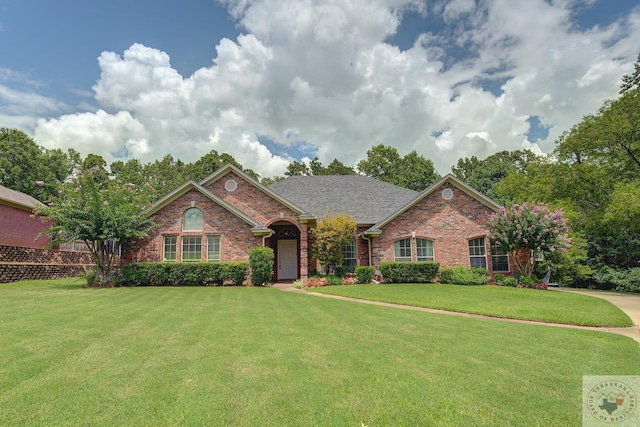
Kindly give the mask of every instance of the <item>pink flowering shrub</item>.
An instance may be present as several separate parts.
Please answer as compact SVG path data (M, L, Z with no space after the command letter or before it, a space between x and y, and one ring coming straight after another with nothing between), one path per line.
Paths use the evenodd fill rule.
M321 277L310 277L312 278L302 279L301 280L304 288L319 287L323 287L327 285L327 280Z
M350 285L359 283L358 282L358 281L354 275L353 273L347 273L343 281L345 285Z
M571 240L568 236L568 225L562 210L550 211L546 204L538 203L513 204L509 209L502 207L499 212L492 214L489 221L491 229L490 238L510 254L510 259L518 272L523 275L529 275L533 272L535 260L532 254L548 252L563 251L571 247Z

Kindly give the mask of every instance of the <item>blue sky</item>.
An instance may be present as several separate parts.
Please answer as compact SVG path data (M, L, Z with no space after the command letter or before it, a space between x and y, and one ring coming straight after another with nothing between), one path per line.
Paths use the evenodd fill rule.
M96 152L110 161L135 157L147 162L168 154L191 162L212 149L229 154L266 177L282 173L290 160L316 156L327 163L336 157L349 165L357 162L374 143L396 146L402 154L414 149L432 160L443 174L460 158L473 155L484 157L497 151L530 148L542 153L553 150L553 140L587 114L595 112L605 99L616 96L621 76L630 71L640 50L640 2L628 0L464 0L442 1L396 0L186 0L181 2L100 0L0 0L0 126L22 128L46 148L74 148L85 154Z

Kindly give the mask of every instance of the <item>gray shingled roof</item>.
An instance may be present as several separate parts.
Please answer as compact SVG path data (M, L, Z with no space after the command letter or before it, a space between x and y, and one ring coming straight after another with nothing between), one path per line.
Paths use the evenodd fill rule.
M367 225L375 224L393 213L418 196L417 192L380 181L373 178L359 175L332 176L293 176L269 186L271 190L320 219L329 210L335 214L342 212L353 216L358 224Z
M21 192L16 191L0 185L0 202L3 202L23 208L29 209L33 209L37 205L41 204L39 201L31 196Z

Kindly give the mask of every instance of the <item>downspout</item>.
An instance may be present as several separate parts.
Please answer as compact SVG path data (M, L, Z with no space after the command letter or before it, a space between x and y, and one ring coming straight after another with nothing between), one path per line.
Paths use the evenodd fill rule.
M367 240L368 244L368 265L371 266L372 266L372 246L371 237L365 236L367 235L362 234L363 239Z
M265 247L266 243L266 239L271 237L274 233L273 231L269 231L271 232L262 236L262 247Z

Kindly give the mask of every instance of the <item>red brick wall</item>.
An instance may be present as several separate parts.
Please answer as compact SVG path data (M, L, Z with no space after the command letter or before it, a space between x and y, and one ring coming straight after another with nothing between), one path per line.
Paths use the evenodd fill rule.
M191 190L154 214L154 221L161 226L152 234L148 240L139 243L132 256L134 261L141 261L154 262L163 261L164 241L164 236L177 236L177 261L182 259L182 236L202 236L202 261L206 261L206 235L220 235L220 261L248 261L248 249L262 244L261 238L255 237L251 231L251 226L196 190ZM182 231L182 220L184 212L193 206L191 202L195 202L195 207L203 212L204 222L202 231Z
M0 245L20 246L25 247L44 248L49 240L45 237L36 240L39 233L49 227L47 223L43 223L39 217L32 218L32 212L5 205L0 204Z
M294 224L300 229L302 228L299 219L299 215L262 191L252 184L247 182L232 172L229 172L207 187L208 190L257 221L267 226L275 222L285 220ZM229 180L235 180L237 184L237 190L230 192L225 189L225 183Z
M479 237L485 237L487 260L487 266L491 273L490 264L491 260L488 235L489 231L488 222L489 216L493 211L488 207L454 186L446 183L419 202L383 228L381 236L373 239L373 263L377 266L381 261L394 261L394 248L393 244L395 240L416 237L434 241L434 253L435 261L440 263L441 267L450 267L460 264L470 267L468 240ZM441 195L443 188L450 188L455 196L450 200L445 200ZM415 242L412 242L413 259L416 260Z
M369 242L361 237L358 237L357 242L357 253L358 261L357 266L369 266ZM358 227L357 232L358 236L368 229L368 227Z
M299 214L295 212L234 173L230 171L206 187L208 190L250 217L268 227L275 223L282 222L291 223L300 230L300 269L299 273L301 277L307 277L309 269L308 258L309 245L308 240L308 226L299 222ZM228 180L235 180L238 187L233 191L227 191L224 186Z

